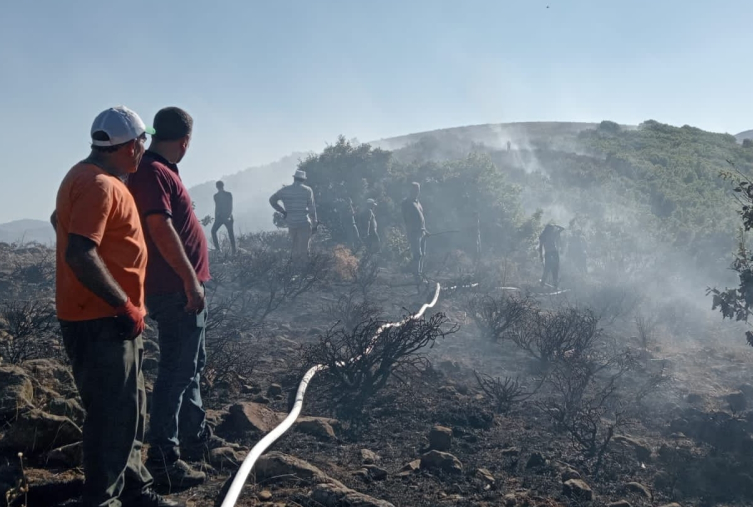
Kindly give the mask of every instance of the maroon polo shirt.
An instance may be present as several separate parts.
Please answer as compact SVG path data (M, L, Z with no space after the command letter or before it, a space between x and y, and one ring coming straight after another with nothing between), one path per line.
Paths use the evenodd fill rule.
M208 244L201 225L192 207L192 201L179 175L178 167L158 154L150 151L146 151L137 171L129 176L128 186L134 198L142 220L148 253L148 260L146 272L145 291L147 295L181 292L185 289L183 282L160 253L150 234L146 220L147 216L158 213L169 216L182 243L188 259L195 271L200 282L207 282L210 278L209 267Z

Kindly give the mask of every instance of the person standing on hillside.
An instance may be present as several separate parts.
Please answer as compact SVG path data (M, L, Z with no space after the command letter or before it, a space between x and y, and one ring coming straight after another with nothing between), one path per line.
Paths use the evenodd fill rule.
M356 214L353 208L352 199L348 197L347 199L342 197L335 200L335 208L338 213L340 220L340 224L343 230L343 234L352 251L358 250L362 244L362 239L359 232L359 229L356 224Z
M560 241L560 233L565 228L551 224L547 224L539 237L538 251L541 260L544 264L544 269L540 283L542 287L546 284L547 277L551 273L553 282L553 286L556 290L559 280L559 269L560 259L559 255Z
M285 218L292 242L292 258L297 262L305 261L309 256L311 235L317 231L318 223L313 191L309 186L305 185L306 177L305 171L296 170L293 184L282 188L270 197L269 201L271 206ZM282 200L283 206L278 203Z
M418 286L421 282L426 251L426 242L427 232L425 226L425 220L421 203L419 202L420 190L420 183L414 182L410 185L409 197L402 201L402 213L406 228L408 240L412 254L411 271Z
M141 455L146 413L146 397L142 367L144 348L142 336L145 326L144 282L147 263L147 250L137 208L124 182L128 175L136 172L143 155L147 132L153 134L135 112L121 106L108 109L97 116L91 128L92 150L88 157L70 169L60 185L51 222L56 232L56 312L61 326L63 342L86 414L83 430L84 482L83 503L86 507L102 506L121 507L175 507L183 504L160 497L151 490L152 477L142 463Z
M235 239L233 227L234 223L233 216L233 201L232 194L224 190L224 184L221 180L215 184L218 191L214 196L215 208L215 217L211 232L213 243L216 250L220 251L219 240L218 242L217 233L221 226L225 226L231 246L233 255L236 251Z
M380 238L378 234L376 217L374 211L378 205L375 199L367 199L366 204L366 208L361 212L360 221L361 228L364 232L363 242L370 253L378 252L380 248Z
M213 434L206 421L200 390L200 378L206 362L205 329L207 315L204 284L210 279L207 240L200 223L192 208L192 201L181 179L177 165L184 157L190 143L193 121L188 113L178 107L169 107L159 110L154 119L156 133L136 173L129 179L129 186L139 210L144 227L149 258L145 282L146 300L150 315L158 324L160 355L157 378L154 386L150 425L150 446L147 464L158 483L186 487L203 483L206 474L193 470L182 458L197 460L205 457L209 449L229 445Z

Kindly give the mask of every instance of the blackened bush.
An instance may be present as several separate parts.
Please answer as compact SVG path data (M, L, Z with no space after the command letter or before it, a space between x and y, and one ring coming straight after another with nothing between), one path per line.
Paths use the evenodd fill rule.
M455 331L455 327L446 330L447 319L444 314L438 313L428 319L408 319L401 325L385 328L385 322L373 318L357 324L354 329L332 328L317 343L303 349L307 367L319 364L326 366L325 374L331 387L330 394L337 403L343 402L352 408L359 408L377 392L383 388L394 373L398 371L417 367L426 361L419 351Z
M206 349L207 357L204 373L207 390L210 394L213 387L223 383L237 390L253 372L258 354L255 345L257 336L261 331L261 324L254 320L250 308L255 302L245 294L231 294L230 296L211 302L211 309L207 323Z
M566 358L555 363L545 377L545 382L551 394L542 402L542 406L549 414L556 430L568 433L575 445L584 452L586 457L596 457L595 473L598 473L604 455L616 432L630 422L631 409L619 396L620 380L628 372L635 368L636 362L631 354L624 352L612 357L580 357Z
M360 300L353 291L340 296L336 302L327 305L323 308L325 315L341 324L345 330L354 330L361 323L371 320L377 320L382 316L382 311L380 307L371 303L367 300Z
M359 259L356 267L351 269L351 277L354 287L360 291L364 299L366 299L374 284L377 282L380 270L379 260L377 256L370 253L366 253Z
M30 264L16 267L11 274L11 278L23 284L31 284L43 287L52 287L54 282L55 272L55 264L54 251L45 249L41 258Z
M2 361L14 364L18 364L28 360L46 358L59 358L63 355L60 350L59 329L54 308L51 304L40 301L25 301L15 300L0 302L0 316L7 324L6 334L0 337L0 357Z
M520 383L517 378L505 377L504 379L474 372L478 384L481 389L494 403L494 408L497 413L506 413L515 405L531 397L534 392L528 393Z
M518 320L507 335L512 342L538 360L545 366L556 360L566 359L577 360L585 358L593 349L603 331L598 327L599 319L589 309L568 308L560 311L537 310L527 312L524 318Z
M332 256L322 253L313 254L302 266L290 259L270 250L255 250L238 256L235 262L235 279L246 292L246 310L256 321L262 321L285 301L291 301L303 294L319 287L327 282L333 263Z
M466 306L467 313L471 316L484 336L495 342L505 338L508 330L528 317L530 313L535 312L535 303L531 298L508 295L503 295L496 297L489 295L474 296L469 300Z

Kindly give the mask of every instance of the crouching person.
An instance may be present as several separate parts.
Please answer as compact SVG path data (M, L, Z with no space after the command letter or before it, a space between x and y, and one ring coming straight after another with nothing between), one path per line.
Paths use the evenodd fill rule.
M83 501L86 507L135 507L140 506L166 507L183 505L159 496L151 490L152 477L142 463L141 454L145 423L146 401L142 371L144 315L144 285L147 253L137 208L124 182L128 174L135 172L143 155L146 134L151 132L134 112L122 107L107 109L96 118L91 130L92 150L90 155L71 169L61 183L52 220L57 235L56 256L56 311L61 324L64 346L71 363L74 378L86 412L83 435L85 485Z

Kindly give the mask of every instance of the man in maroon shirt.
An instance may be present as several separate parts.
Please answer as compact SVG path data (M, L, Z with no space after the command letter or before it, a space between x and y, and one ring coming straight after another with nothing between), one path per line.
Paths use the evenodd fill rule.
M177 163L181 161L189 146L193 121L189 114L175 106L161 109L155 116L154 127L161 133L154 137L136 172L129 178L129 187L137 205L144 229L148 253L145 287L147 310L158 325L160 352L158 375L154 387L150 420L150 446L147 464L156 481L164 484L187 487L204 482L205 473L193 470L181 457L199 460L208 449L228 444L212 434L207 425L200 392L200 377L206 362L205 339L206 314L204 284L210 279L207 241L201 225L192 208L192 201L179 175Z

